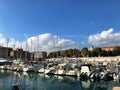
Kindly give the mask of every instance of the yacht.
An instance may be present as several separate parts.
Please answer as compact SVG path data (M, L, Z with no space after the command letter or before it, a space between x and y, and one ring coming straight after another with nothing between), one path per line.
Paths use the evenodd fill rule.
M6 69L6 65L12 65L12 61L4 59L5 58L0 58L0 69Z
M12 61L4 59L5 58L0 58L0 65L11 65L12 63Z
M84 78L84 79L88 78L91 72L89 63L88 66L86 63L85 65L81 65L80 76L79 74L80 78Z
M34 69L32 65L24 65L23 68L23 72L30 72L34 71Z

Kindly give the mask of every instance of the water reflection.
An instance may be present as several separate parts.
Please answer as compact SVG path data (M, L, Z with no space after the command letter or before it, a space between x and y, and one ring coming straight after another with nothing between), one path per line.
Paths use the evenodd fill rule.
M0 73L4 73L4 69L3 71L1 68Z
M20 77L21 76L19 72L14 72L13 71L14 77Z
M26 72L22 72L23 77L24 76L28 76L28 73Z
M11 90L11 86L13 83L13 81L15 81L14 83L18 82L19 80L19 84L20 82L22 88L24 89L22 90L113 90L111 89L115 86L120 86L120 83L119 82L109 81L110 82L102 81L93 81L88 79L86 80L79 80L78 78L63 76L52 76L36 73L32 73L22 72L18 73L20 72L10 72L6 71L2 72L0 70L0 87L3 88L8 89L6 90Z
M98 81L96 82L95 80L94 84L93 88L94 86L94 90L109 90L108 87L108 82L105 82L101 80L102 81Z
M81 86L86 89L89 88L90 88L91 83L89 79L88 80L82 81L81 82Z

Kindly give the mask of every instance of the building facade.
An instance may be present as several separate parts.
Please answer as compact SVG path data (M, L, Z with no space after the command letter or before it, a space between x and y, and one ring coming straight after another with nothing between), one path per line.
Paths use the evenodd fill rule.
M108 46L106 47L102 47L102 50L109 51L113 51L118 47L120 46Z
M45 59L47 56L47 52L34 52L34 60L37 61L45 60Z
M5 58L6 59L10 58L10 52L14 50L13 49L8 47L1 47L0 45L0 58Z

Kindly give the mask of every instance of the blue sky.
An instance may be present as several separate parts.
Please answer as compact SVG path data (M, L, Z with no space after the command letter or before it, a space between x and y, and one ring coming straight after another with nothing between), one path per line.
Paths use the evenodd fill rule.
M113 45L113 41L115 46L116 45L120 45L120 43L117 43L119 39L115 41L117 33L119 37L120 27L120 13L119 8L120 10L119 0L0 0L0 32L2 35L1 37L5 40L8 38L12 38L12 44L15 43L25 43L26 39L26 35L27 36L27 40L36 37L40 36L40 38L47 36L47 41L49 37L52 38L58 34L59 38L59 41L64 41L63 46L65 45L66 41L73 44L74 43L79 42L81 47L88 46L92 44L96 46L102 46ZM45 45L43 44L44 38L43 41L39 41L40 45ZM74 47L70 43L71 46L68 47ZM102 44L100 42L104 41ZM47 45L46 47L43 48L47 48ZM101 34L104 33L104 35Z

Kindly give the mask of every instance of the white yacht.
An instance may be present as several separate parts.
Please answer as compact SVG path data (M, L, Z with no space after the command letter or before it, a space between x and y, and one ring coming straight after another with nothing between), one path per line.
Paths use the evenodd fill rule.
M23 72L29 72L34 71L33 66L29 65L24 65L23 68Z

